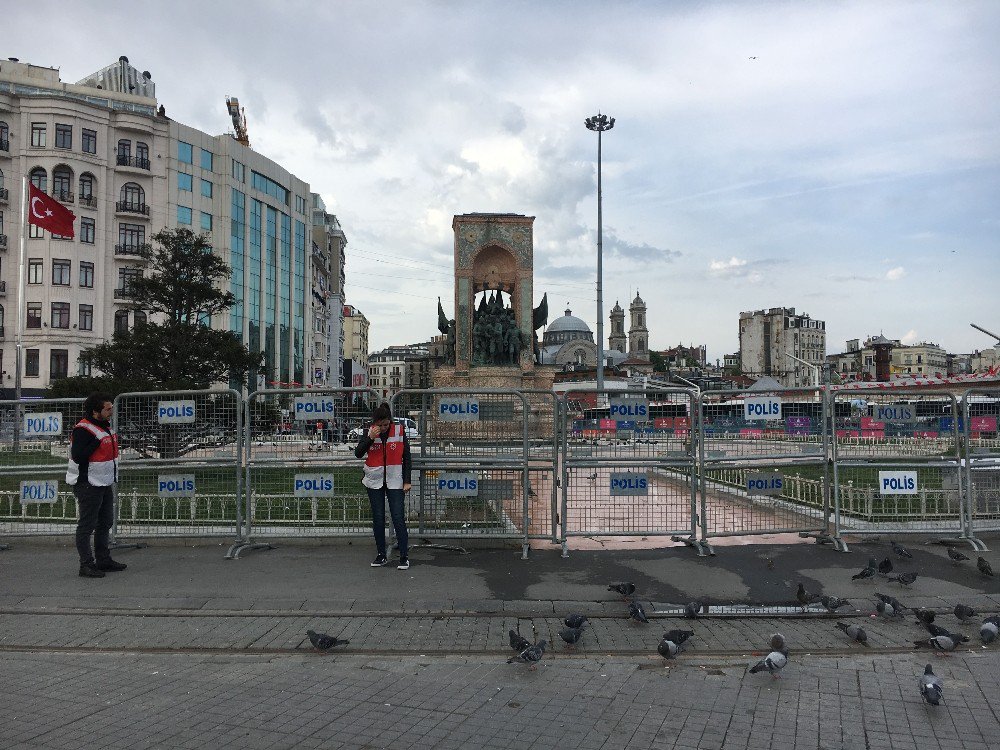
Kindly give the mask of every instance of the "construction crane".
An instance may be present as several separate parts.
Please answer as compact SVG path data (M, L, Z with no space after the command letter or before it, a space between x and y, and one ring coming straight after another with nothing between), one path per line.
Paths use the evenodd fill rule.
M1000 336L974 323L969 323L972 327L990 336L997 340L1000 344Z
M246 123L245 112L244 108L240 107L238 98L226 96L226 102L227 108L232 120L235 133L234 139L246 147L250 146Z

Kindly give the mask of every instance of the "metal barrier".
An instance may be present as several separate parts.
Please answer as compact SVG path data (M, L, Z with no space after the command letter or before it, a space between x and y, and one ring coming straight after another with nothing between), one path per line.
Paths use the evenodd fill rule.
M696 392L683 389L661 389L617 391L569 390L562 397L561 487L562 491L561 536L564 557L568 555L568 537L668 536L704 552L697 537L696 512L697 455L691 423L697 414Z
M816 538L820 542L834 542L830 532L830 501L828 464L827 400L821 388L796 388L772 391L730 390L704 392L699 397L700 520L702 540L707 548L710 538L786 533Z
M83 415L83 398L0 401L0 537L73 534L78 518L76 501L71 488L64 483L69 454L69 440L74 427Z
M885 535L926 534L943 535L946 543L964 542L976 546L967 532L964 511L958 425L958 401L952 394L930 394L895 389L891 392L873 389L834 393L831 402L833 425L832 456L833 460L835 536L841 541L844 535Z
M118 436L120 457L116 515L112 538L115 546L123 546L120 535L135 539L159 537L232 535L238 544L243 539L241 509L242 487L241 464L243 432L241 395L236 391L219 389L121 393L115 398L113 424Z
M545 419L536 420L527 393L497 389L431 389L427 390L402 390L393 396L391 404L394 416L414 419L420 431L420 439L414 441L413 464L418 516L417 535L425 537L515 539L522 540L522 558L527 559L531 524L529 499L538 494L533 485L542 486L542 475L551 470L551 454L544 426ZM533 440L537 441L539 461L533 470L531 462Z
M311 538L337 536L361 536L371 533L371 513L369 501L362 483L362 464L354 455L354 449L370 420L372 409L381 401L375 392L367 389L303 388L260 390L250 394L245 403L245 493L244 502L245 534L241 544L235 546L226 557L238 558L242 551L273 548L271 544L254 538Z
M962 401L962 417L959 429L963 436L964 450L964 479L966 491L966 514L967 534L980 545L981 550L986 551L986 545L976 537L978 533L1000 531L1000 433L998 429L1000 421L1000 390L972 389L964 394Z

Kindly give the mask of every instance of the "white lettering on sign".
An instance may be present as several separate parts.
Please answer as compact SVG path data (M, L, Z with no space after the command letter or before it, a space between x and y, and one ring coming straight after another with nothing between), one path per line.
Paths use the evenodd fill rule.
M25 413L23 421L23 432L25 436L43 436L60 435L62 432L62 414L57 412L50 413Z
M193 497L195 494L195 475L191 474L183 475L159 475L157 478L157 492L159 497Z
M893 423L903 423L914 422L916 419L916 410L914 405L910 404L897 404L893 405L877 405L875 421Z
M299 497L335 497L335 483L333 474L296 474L294 477L293 492L294 496Z
M436 479L437 494L442 497L478 497L478 478L477 473L469 473L440 473Z
M439 401L437 415L439 420L444 421L479 421L480 406L477 398L448 398L442 397Z
M649 421L649 407L647 399L612 397L610 401L609 410L609 417L618 421L630 421L638 423L644 423Z
M194 400L179 400L177 401L161 401L157 403L157 419L160 424L170 424L193 423L196 421L196 409Z
M782 411L782 402L780 397L772 396L763 396L746 398L744 402L744 418L747 420L780 420Z
M58 480L34 480L32 481L23 481L20 485L20 501L22 504L33 503L56 503L58 496Z
M879 491L880 495L911 494L917 494L918 490L917 471L879 471L878 475Z
M331 419L335 416L335 399L331 396L303 396L294 398L294 420L299 421L311 421Z
M746 488L748 495L760 495L769 496L781 494L783 487L783 478L781 472L749 472L746 476Z

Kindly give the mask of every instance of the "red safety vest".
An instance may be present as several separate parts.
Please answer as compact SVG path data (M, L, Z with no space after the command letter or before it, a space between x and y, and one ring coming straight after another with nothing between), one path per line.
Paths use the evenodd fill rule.
M374 489L379 489L384 486L389 489L403 489L403 454L405 429L402 425L393 423L384 442L381 435L374 440L367 453L365 462L363 484L367 487Z
M94 486L111 486L117 479L117 466L119 454L117 437L114 433L106 431L87 419L83 419L74 426L88 430L98 439L99 445L88 460L88 483ZM70 444L70 454L66 476L66 484L75 485L79 477L79 465L72 459L72 434Z

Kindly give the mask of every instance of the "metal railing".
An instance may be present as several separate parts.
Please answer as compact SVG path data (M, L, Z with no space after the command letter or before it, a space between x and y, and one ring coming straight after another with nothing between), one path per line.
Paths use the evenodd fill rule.
M130 167L150 171L150 161L148 158L136 157L122 154L117 156L116 161L116 165L120 167Z
M97 198L92 195L80 195L78 201L79 205L89 208L97 208Z
M147 256L151 250L151 245L148 243L127 243L125 244L116 244L114 247L114 255L140 256Z
M976 534L1000 531L1000 425L1000 389L971 389L963 395L959 428L963 438L963 460L966 507L966 531L968 536L982 545Z
M116 213L140 214L139 215L149 216L150 210L148 205L144 203L139 203L128 201L116 201Z

